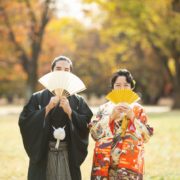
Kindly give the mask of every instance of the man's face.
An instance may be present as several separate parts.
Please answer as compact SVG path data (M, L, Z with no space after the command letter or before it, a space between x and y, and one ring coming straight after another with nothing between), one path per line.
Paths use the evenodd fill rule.
M70 72L71 71L70 68L70 64L66 61L60 61L56 62L56 63L54 67L53 71L65 71Z

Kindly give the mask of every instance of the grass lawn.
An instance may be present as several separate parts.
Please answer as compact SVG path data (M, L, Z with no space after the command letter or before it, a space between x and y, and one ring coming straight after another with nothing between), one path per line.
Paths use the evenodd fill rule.
M146 155L145 160L145 180L180 180L180 111L173 111L169 112L156 114L149 114L149 123L154 127L155 131L154 135L151 139L149 143L145 145L145 151ZM0 117L0 180L26 180L27 171L28 165L28 159L23 148L18 126L18 115L6 115ZM85 161L81 168L82 170L82 180L89 180L91 168L92 158L94 143L92 139L90 139L89 152L88 156Z

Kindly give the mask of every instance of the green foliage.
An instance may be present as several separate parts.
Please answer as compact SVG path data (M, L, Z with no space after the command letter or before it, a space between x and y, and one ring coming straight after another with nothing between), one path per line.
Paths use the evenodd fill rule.
M101 0L93 1L84 1L89 3L96 2L99 6L103 14L106 14L105 19L101 25L100 34L102 41L106 46L103 52L103 56L112 61L116 64L116 67L126 65L131 71L138 81L143 94L147 97L146 102L154 103L164 94L164 90L167 83L171 83L175 93L179 93L180 85L176 82L180 82L180 63L179 59L180 55L180 41L179 37L180 33L179 25L180 14L172 10L172 1L168 0L161 0L154 2L150 0L124 0L120 1L116 0ZM172 60L174 64L172 67ZM127 63L123 62L127 61Z

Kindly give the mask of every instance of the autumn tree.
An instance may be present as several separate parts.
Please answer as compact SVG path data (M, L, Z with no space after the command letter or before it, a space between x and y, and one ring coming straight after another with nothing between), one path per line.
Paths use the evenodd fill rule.
M172 84L174 92L174 100L175 102L174 107L180 107L179 101L180 97L180 75L179 42L180 44L179 37L180 33L179 28L179 16L178 9L173 6L174 4L178 5L177 1L168 1L160 0L155 3L150 0L125 0L121 1L115 0L107 1L99 0L97 1L85 0L85 2L96 2L101 10L103 20L101 24L101 37L106 45L107 49L103 52L104 58L110 57L115 62L122 64L123 61L129 61L129 63L133 63L136 70L139 65L139 71L148 70L150 63L146 63L146 66L142 66L144 60L154 61L154 68L158 66L160 70L158 75L153 73L152 68L151 71L152 80L155 76L156 79L161 78L164 83L160 88L160 84L156 85L159 90L157 96L161 97L163 94L163 90L167 82ZM144 91L150 89L151 83L148 84L148 79L146 79L147 83L143 83L143 79L147 76L148 71L144 71L144 73L137 77L140 82L141 86L145 85ZM135 59L139 60L134 64ZM151 60L150 57L154 57Z
M53 2L51 0L39 1L32 1L28 0L20 1L12 1L8 0L0 3L0 8L1 22L3 22L4 26L1 26L1 32L4 32L8 37L10 44L13 48L13 50L18 59L23 69L27 76L27 82L26 84L27 88L26 93L28 98L36 88L37 78L38 61L40 53L42 48L43 38L45 33L45 29L51 17L51 11L50 6Z

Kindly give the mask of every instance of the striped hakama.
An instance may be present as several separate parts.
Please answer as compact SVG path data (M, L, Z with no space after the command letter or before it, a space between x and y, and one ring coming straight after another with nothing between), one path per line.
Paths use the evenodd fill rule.
M68 152L67 147L67 143L65 142L60 142L58 149L55 148L55 142L50 142L49 145L48 159L47 163L46 180L71 180L70 170L69 167Z

